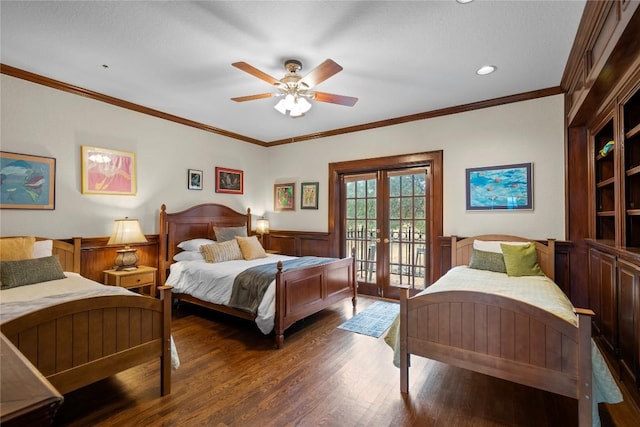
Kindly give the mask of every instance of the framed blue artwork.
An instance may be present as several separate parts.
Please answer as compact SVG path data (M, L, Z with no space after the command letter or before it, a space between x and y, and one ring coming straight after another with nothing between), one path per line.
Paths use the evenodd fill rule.
M466 169L466 210L533 210L533 186L532 163L522 163L509 165L472 168Z
M32 209L51 210L55 209L55 168L56 162L54 158L13 153L0 151L0 209Z

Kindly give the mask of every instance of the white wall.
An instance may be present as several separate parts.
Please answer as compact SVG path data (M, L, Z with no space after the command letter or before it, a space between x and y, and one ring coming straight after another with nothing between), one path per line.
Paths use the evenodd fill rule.
M0 148L4 151L53 157L57 160L55 211L0 210L0 234L4 236L31 234L61 238L75 236L105 236L110 233L113 219L126 216L140 218L144 233L157 233L159 207L164 202L170 211L178 211L198 203L213 202L225 204L242 212L249 206L255 216L266 215L274 229L327 231L328 203L327 199L328 163L349 160L439 150L444 151L444 233L464 235L487 233L509 233L535 238L564 238L564 158L563 99L561 95L372 130L269 148L262 147L180 125L39 85L1 75L1 133ZM525 212L465 212L465 168L525 162L534 162L534 210ZM81 195L80 158L81 144L136 152L138 174L136 196ZM244 195L215 194L214 166L220 166L243 170L245 179ZM273 186L274 182L296 182L296 212L273 213ZM299 182L320 181L320 210L299 210ZM204 191L186 190L186 177L188 168L204 170Z

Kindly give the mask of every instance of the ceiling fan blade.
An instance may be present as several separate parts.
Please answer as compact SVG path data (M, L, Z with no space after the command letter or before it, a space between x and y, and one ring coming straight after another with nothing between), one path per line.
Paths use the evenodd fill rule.
M304 84L311 88L317 85L339 72L343 69L341 66L329 58L322 63L311 71L304 77L299 82Z
M333 94L322 92L314 92L315 98L313 98L317 101L331 103L348 106L354 106L358 100L358 98L340 95Z
M248 64L244 62L238 62L230 64L231 65L256 77L272 85L276 85L280 84L280 81L271 76Z
M241 102L254 100L268 98L269 98L275 95L272 93L262 93L264 94L260 94L245 96L232 98L230 99L237 102Z

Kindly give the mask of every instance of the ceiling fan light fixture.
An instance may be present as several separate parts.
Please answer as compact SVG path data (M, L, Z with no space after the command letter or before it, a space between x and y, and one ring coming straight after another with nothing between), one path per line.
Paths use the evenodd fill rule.
M486 65L481 67L475 72L479 75L487 75L493 73L495 70L496 72L497 67L492 65Z
M284 99L280 99L278 103L274 106L275 109L281 113L281 114L286 115L287 110L285 107L285 101Z

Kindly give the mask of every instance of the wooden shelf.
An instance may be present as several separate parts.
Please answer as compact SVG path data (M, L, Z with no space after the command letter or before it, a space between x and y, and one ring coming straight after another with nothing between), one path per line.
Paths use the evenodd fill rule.
M631 176L640 173L640 165L627 170L626 173L627 176Z
M639 123L627 132L625 134L625 138L628 139L629 139L636 135L640 133L640 123Z
M640 216L640 209L628 209L626 212L627 215L632 216Z
M615 146L614 145L609 151L606 156L602 156L598 150L598 154L596 156L596 161L600 161L604 160L608 158L613 154L615 150Z
M601 181L596 184L597 188L601 188L606 186L609 185L614 184L616 178L612 177Z
M614 217L615 215L615 211L600 211L602 212L598 212L595 214L599 217Z

